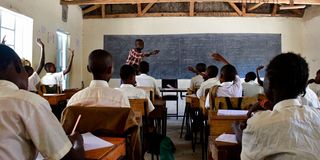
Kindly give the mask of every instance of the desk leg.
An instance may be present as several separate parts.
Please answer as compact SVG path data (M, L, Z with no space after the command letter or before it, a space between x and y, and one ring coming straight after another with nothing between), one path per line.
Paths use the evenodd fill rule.
M183 117L182 126L181 124L180 138L182 138L183 131L184 127L184 124L185 122L187 109L189 104L187 102L186 104Z
M185 109L187 109L186 112L186 129L185 140L191 140L192 136L190 125L190 106L189 106Z

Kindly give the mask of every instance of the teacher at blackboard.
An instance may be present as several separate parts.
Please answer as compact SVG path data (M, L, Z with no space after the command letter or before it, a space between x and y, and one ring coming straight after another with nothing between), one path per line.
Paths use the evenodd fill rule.
M141 39L136 39L135 42L135 48L130 50L129 53L128 57L126 61L126 64L130 65L134 65L135 64L139 65L139 64L142 60L145 57L149 57L151 55L155 55L159 53L160 52L159 50L155 50L151 52L142 52L142 51L144 47L144 41Z

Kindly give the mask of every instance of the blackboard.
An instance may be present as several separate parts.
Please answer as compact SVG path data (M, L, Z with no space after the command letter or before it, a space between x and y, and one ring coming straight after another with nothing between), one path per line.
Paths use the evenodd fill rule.
M119 78L120 67L125 63L130 49L134 48L135 39L143 39L145 43L145 47L144 51L151 51L155 49L160 49L160 54L146 58L144 59L150 63L150 70L149 74L158 79L189 79L195 75L186 69L189 65L194 66L198 63L202 62L208 65L215 65L220 68L223 66L220 62L215 62L210 56L212 52L217 52L223 55L231 64L235 65L240 76L243 77L248 71L255 71L255 68L259 65L267 65L270 60L275 56L281 53L281 34L241 34L227 33L225 34L186 34L164 35L104 35L104 49L108 51L113 55L114 65L114 71L113 78Z

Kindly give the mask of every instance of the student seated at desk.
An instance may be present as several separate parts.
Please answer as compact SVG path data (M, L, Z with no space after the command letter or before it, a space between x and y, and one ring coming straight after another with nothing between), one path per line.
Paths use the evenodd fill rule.
M34 69L30 66L24 66L25 69L28 74L28 91L36 92L37 90L36 86L38 85L41 79L40 80L39 74L40 74L45 62L45 56L44 43L38 37L37 41L37 45L40 47L41 51L41 55L39 65L35 72Z
M127 97L123 95L120 91L109 87L108 82L112 76L113 70L113 62L111 54L104 50L99 49L91 52L89 56L87 69L93 75L93 79L88 87L74 94L68 102L67 106L71 106L100 107L130 107L129 101Z
M308 85L310 89L314 91L319 98L320 98L320 70L318 70L316 74L316 77L314 79L310 79L308 82L309 85Z
M206 68L206 64L202 63L198 63L195 68L192 67L188 67L188 68L191 72L196 73L196 77L195 75L191 80L189 89L194 93L199 89L201 85L204 81L204 79L202 75L200 74L204 72L205 72L207 67Z
M243 96L246 97L254 97L259 96L257 95L263 92L263 88L258 84L255 81L257 76L256 75L254 72L248 72L245 76L245 82L242 83L243 92Z
M134 67L129 65L123 65L120 70L120 76L123 83L118 90L120 90L124 95L130 99L147 99L148 101L148 112L150 112L155 109L152 103L148 97L147 93L143 90L138 88L135 88L136 82L136 77L135 79L136 73L136 71Z
M149 69L149 63L145 61L142 61L139 66L139 70L141 74L137 76L136 75L137 86L148 87L154 88L155 94L155 96L160 97L161 97L161 94L158 86L157 85L155 78L152 78L154 77L148 75Z
M215 54L212 54L213 59L219 62L221 62L225 64L221 69L220 72L220 80L221 84L220 85L216 87L215 93L212 93L213 95L208 94L206 98L206 100L205 107L209 108L210 107L210 103L209 99L211 96L220 97L242 97L242 87L240 78L237 74L237 72L236 68L227 61L224 57L217 53L213 53Z
M197 97L199 98L206 95L205 94L205 93L207 89L209 89L214 86L219 85L220 85L220 82L218 78L217 79L218 72L218 68L216 66L212 65L210 65L206 70L206 74L208 78L207 80L202 83L200 87L196 93Z
M45 67L46 72L47 72L45 76L42 77L41 82L43 85L47 85L51 86L56 85L61 86L61 84L64 79L64 75L68 74L70 72L73 60L74 54L74 50L70 49L69 50L69 51L71 55L68 66L67 67L64 71L58 72L56 72L56 68L55 64L54 64L50 62L46 63L44 67Z
M13 159L17 160L30 159L36 159L38 151L43 155L45 159L51 159L55 160L64 159L84 159L83 138L78 134L72 135L69 139L58 120L55 117L48 108L50 107L47 101L38 95L25 91L28 86L28 79L27 74L23 67L19 57L12 49L0 43L0 115L1 119L0 124L0 159L3 160ZM77 144L74 147L73 144Z
M277 159L286 160L299 159L308 160L319 159L320 145L319 137L320 133L320 111L314 107L302 105L297 98L301 94L305 93L309 71L307 62L299 55L291 53L277 55L269 64L266 70L266 74L264 84L264 91L273 106L272 111L263 111L257 112L247 121L247 125L243 132L242 139L242 146L241 159L246 160L257 159L255 160L266 159Z

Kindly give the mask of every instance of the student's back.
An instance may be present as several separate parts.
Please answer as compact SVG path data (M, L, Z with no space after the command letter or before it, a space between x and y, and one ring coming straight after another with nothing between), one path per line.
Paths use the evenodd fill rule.
M254 97L261 93L263 93L263 87L262 87L254 81L251 81L247 82L243 82L242 84L243 92L243 96L246 97Z
M149 69L149 63L145 61L142 61L139 66L141 74L137 76L136 77L137 86L145 87L149 87L154 88L155 94L155 95L159 96L161 95L160 92L159 88L156 82L156 79L151 76L148 75Z

